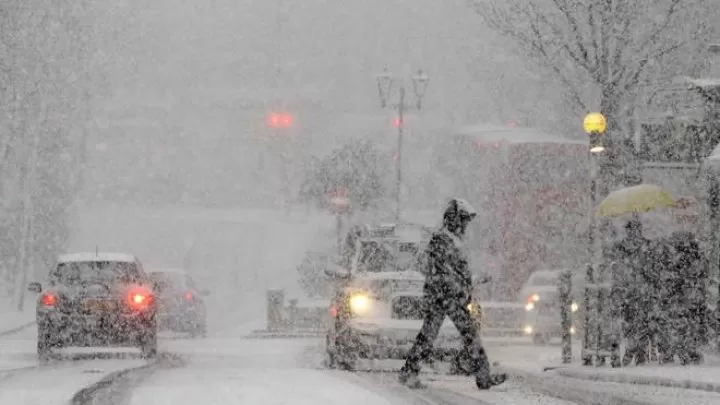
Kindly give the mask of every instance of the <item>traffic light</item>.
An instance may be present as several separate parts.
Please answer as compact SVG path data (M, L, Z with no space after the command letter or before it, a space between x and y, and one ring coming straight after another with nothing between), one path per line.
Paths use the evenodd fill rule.
M289 128L293 126L294 119L292 115L288 113L281 113L273 112L268 117L268 126L272 128Z

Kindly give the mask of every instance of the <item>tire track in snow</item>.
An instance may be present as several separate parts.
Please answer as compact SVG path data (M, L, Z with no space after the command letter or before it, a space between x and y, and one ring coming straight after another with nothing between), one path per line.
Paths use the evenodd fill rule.
M75 393L69 403L71 405L125 405L130 403L132 390L148 379L157 371L163 368L183 367L185 364L181 356L169 353L160 353L157 360L149 363L116 371L106 375L99 380L81 389Z

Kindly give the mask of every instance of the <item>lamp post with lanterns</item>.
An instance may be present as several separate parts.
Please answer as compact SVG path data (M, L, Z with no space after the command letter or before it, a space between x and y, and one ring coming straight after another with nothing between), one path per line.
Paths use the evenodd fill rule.
M604 136L607 129L607 121L604 115L598 112L593 112L586 115L583 122L584 131L589 136L590 192L590 202L588 230L588 263L585 280L586 284L584 294L585 315L583 325L583 347L581 355L583 365L591 365L593 357L597 357L599 363L604 363L605 355L601 353L603 333L602 329L604 322L601 322L601 316L605 311L599 306L604 305L604 295L599 288L601 279L598 270L596 254L596 227L595 208L597 204L598 172L597 158L606 151L606 140ZM597 293L597 305L593 305L592 299L593 291Z
M406 96L405 80L401 78L398 90L398 100L395 104L387 102L391 96L392 89L395 79L390 73L386 67L383 72L376 77L381 104L382 109L388 107L397 110L397 117L395 123L398 129L397 144L397 150L395 155L396 165L396 220L400 221L401 205L402 163L402 154L404 127L404 115L405 111L408 107L405 100ZM422 103L427 87L429 80L428 76L424 74L420 69L417 74L412 77L412 85L416 100L414 107L419 110L422 108Z

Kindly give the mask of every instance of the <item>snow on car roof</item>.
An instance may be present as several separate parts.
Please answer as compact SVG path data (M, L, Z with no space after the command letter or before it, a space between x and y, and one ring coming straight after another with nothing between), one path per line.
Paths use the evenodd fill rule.
M405 271L403 272L376 272L360 273L356 273L358 279L369 280L419 280L424 281L425 277L421 273L412 271Z
M103 261L116 262L135 262L136 258L132 254L103 252L81 252L75 253L62 254L58 256L58 263L83 262Z
M184 269L172 268L169 268L165 269L154 269L148 270L148 274L155 273L170 273L183 274L187 273Z

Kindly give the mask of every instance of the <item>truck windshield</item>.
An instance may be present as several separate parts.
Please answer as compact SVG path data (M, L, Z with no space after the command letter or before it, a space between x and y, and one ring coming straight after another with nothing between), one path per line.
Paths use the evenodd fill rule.
M421 256L421 250L418 244L409 242L381 241L370 240L361 242L361 249L358 266L361 271L373 272L394 271L403 271L408 270L415 266L419 265Z

